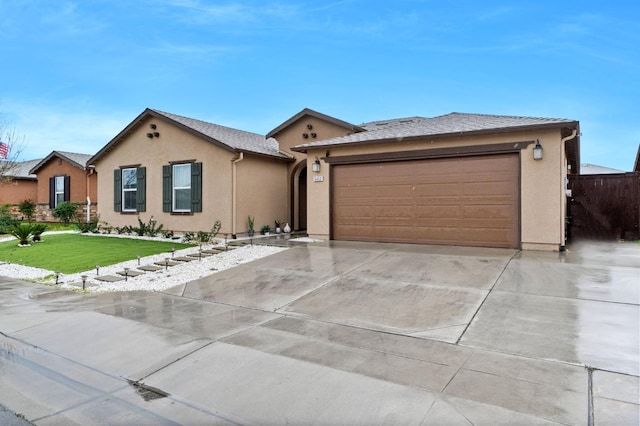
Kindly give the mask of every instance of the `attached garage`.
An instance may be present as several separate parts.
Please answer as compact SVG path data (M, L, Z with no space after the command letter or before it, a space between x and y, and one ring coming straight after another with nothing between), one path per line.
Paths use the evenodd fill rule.
M573 120L549 118L453 113L432 118L414 117L365 123L348 135L315 140L295 146L291 150L307 154L308 169L307 194L308 233L311 238L352 241L413 243L546 250L562 250L566 242L567 175L579 171L579 123Z
M332 169L331 210L332 238L338 240L443 244L474 246L518 248L520 243L519 198L519 154L500 154L493 155L336 165Z

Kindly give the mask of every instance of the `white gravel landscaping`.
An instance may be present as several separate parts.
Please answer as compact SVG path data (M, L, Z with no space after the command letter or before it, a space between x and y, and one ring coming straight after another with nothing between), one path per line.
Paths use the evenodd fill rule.
M95 292L137 291L159 291L197 279L285 250L287 247L280 247L261 245L247 245L188 262L181 262L177 265L166 268L153 272L148 272L136 277L128 277L127 281L107 282L96 280L97 273L96 269L74 274L60 274L57 285L61 288L77 289L81 287L82 275L86 275L86 291ZM0 276L36 281L55 286L56 277L53 271L7 263L0 263ZM123 263L99 267L99 276L115 275L126 267L133 271L137 271L138 263L137 258ZM167 258L171 258L170 252L140 258L140 265L152 265L156 262L163 262ZM175 251L175 257L180 257L198 253L199 245L192 247ZM207 245L202 248L225 247L222 243L217 245ZM105 237L125 237L114 235L105 235ZM7 241L6 237L0 241Z

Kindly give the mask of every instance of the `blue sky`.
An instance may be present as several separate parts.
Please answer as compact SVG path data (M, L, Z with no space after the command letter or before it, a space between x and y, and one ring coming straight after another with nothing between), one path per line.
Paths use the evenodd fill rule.
M22 160L40 158L55 150L94 154L147 107L265 134L305 107L354 123L411 116L431 116L459 112L567 118L581 121L581 162L631 171L640 140L640 7L637 1L533 1L529 2L393 0L296 1L116 0L51 1L43 0L0 0L0 110L3 122L25 138Z

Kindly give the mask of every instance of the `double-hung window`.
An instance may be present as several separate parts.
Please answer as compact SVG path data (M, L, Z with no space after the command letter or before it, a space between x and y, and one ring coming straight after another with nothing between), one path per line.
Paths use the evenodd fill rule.
M129 166L114 170L114 211L127 213L136 212L142 212L146 211L146 167L133 167Z
M70 176L54 176L49 178L49 207L52 209L56 208L59 204L66 201L70 201Z
M177 212L191 212L191 163L185 164L177 164L173 165L172 200L173 200L172 211Z
M196 162L178 162L163 166L163 211L166 212L180 214L202 212L202 163Z
M136 168L126 168L122 170L122 212L136 212L137 188L137 179Z
M55 207L56 207L61 203L65 201L65 177L63 176L56 176L55 179Z

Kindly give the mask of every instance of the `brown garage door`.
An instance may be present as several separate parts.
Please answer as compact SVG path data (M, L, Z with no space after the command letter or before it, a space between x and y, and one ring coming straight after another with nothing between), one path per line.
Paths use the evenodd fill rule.
M515 154L496 155L344 165L335 165L332 169L332 238L337 240L400 242L519 248L519 156Z

